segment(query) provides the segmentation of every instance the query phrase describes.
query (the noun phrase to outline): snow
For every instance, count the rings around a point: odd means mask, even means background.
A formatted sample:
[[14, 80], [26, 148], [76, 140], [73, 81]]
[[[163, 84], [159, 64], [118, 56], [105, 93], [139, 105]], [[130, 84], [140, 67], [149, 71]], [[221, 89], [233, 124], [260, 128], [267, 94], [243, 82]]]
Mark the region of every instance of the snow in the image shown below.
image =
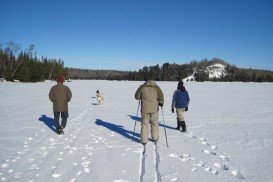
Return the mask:
[[218, 63], [208, 66], [208, 68], [216, 68], [214, 67], [219, 68], [225, 69], [226, 65], [224, 65], [220, 63]]
[[193, 74], [183, 79], [183, 82], [188, 82], [195, 81], [195, 78]]
[[0, 78], [0, 82], [6, 82], [6, 80], [4, 78]]
[[[184, 133], [175, 130], [176, 124], [176, 116], [170, 110], [172, 95], [177, 86], [177, 82], [157, 82], [164, 92], [165, 100], [163, 111], [169, 147], [166, 146], [163, 123], [162, 110], [159, 111], [160, 133], [160, 138], [158, 142], [158, 154], [152, 141], [147, 144], [145, 163], [143, 165], [142, 146], [139, 142], [140, 120], [137, 110], [138, 103], [134, 98], [135, 91], [142, 82], [118, 81], [73, 81], [66, 84], [72, 89], [73, 97], [69, 106], [69, 120], [64, 135], [56, 135], [52, 110], [52, 104], [48, 98], [48, 92], [55, 82], [31, 83], [22, 83], [0, 82], [0, 89], [0, 181], [130, 181], [139, 181], [142, 173], [144, 181], [244, 181], [273, 181], [273, 84], [269, 83], [220, 83], [208, 82], [204, 83], [194, 82], [184, 83], [191, 97], [190, 109], [185, 115], [188, 132]], [[99, 90], [104, 96], [104, 103], [96, 106], [95, 91]], [[136, 128], [135, 138], [132, 142], [133, 129], [136, 121]]]
[[[226, 75], [226, 70], [225, 72], [226, 65], [220, 64], [221, 63], [217, 63], [212, 65], [211, 65], [206, 68], [205, 67], [205, 72], [208, 73], [209, 78], [221, 78], [221, 77]], [[183, 79], [183, 82], [190, 82], [195, 81], [195, 76], [193, 75], [197, 72], [195, 70], [191, 75]]]
[[207, 73], [208, 71], [209, 77], [210, 78], [220, 78], [221, 76], [225, 76], [226, 72], [225, 73], [225, 68], [226, 66], [222, 64], [218, 63], [211, 65], [206, 68]]

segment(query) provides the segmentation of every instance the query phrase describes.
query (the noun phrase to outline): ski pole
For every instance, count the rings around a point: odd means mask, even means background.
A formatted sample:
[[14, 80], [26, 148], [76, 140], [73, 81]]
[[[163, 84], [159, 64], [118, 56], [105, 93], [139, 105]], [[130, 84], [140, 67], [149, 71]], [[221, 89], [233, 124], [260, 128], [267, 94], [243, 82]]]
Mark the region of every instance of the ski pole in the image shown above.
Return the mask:
[[[133, 141], [135, 133], [136, 123], [138, 121], [135, 120], [134, 128], [133, 132], [132, 141]], [[138, 118], [138, 114], [140, 105], [140, 99], [138, 103], [137, 115], [136, 115]]]
[[169, 147], [167, 137], [165, 125], [165, 122], [163, 112], [163, 107], [161, 107], [162, 115], [164, 127], [165, 135], [167, 147]]

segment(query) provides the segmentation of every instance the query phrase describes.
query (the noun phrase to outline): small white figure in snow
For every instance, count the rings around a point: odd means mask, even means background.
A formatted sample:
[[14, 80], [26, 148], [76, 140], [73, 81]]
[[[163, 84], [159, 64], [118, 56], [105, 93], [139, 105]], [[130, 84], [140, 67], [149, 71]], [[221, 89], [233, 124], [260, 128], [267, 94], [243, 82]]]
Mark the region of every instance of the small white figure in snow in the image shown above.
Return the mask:
[[96, 92], [97, 103], [100, 105], [103, 101], [104, 100], [99, 91], [98, 89]]

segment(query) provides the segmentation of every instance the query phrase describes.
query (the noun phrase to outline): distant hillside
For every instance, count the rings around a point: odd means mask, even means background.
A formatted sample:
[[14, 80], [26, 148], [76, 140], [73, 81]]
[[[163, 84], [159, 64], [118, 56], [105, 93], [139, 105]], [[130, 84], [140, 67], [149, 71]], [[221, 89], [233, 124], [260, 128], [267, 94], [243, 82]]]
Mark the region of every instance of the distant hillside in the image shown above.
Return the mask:
[[235, 81], [250, 82], [273, 82], [273, 71], [265, 70], [238, 68], [234, 65], [230, 65], [230, 64], [222, 60], [214, 57], [211, 61], [206, 59], [199, 61], [192, 61], [189, 63], [183, 64], [169, 63], [165, 63], [161, 66], [157, 65], [154, 66], [144, 67], [138, 71], [130, 72], [123, 71], [105, 70], [94, 70], [82, 69], [68, 68], [68, 72], [71, 79], [91, 79], [114, 80], [133, 80], [137, 81], [144, 80], [145, 76], [157, 81], [176, 81], [180, 80], [187, 81], [226, 81], [231, 82]]
[[226, 63], [212, 63], [208, 66], [198, 67], [199, 66], [195, 67], [193, 73], [187, 77], [182, 80], [185, 81], [232, 81], [253, 82], [272, 82], [273, 80], [273, 72], [268, 70], [249, 69], [241, 68], [237, 68], [236, 66], [232, 66]]
[[201, 72], [205, 78], [203, 79], [219, 79], [226, 76], [227, 75], [226, 71], [227, 63], [213, 63], [215, 64], [207, 65], [206, 65], [200, 68], [197, 67], [199, 66], [195, 66], [193, 70], [194, 70], [192, 74], [182, 80], [185, 81], [196, 81], [199, 77], [200, 79], [200, 75], [196, 75]]

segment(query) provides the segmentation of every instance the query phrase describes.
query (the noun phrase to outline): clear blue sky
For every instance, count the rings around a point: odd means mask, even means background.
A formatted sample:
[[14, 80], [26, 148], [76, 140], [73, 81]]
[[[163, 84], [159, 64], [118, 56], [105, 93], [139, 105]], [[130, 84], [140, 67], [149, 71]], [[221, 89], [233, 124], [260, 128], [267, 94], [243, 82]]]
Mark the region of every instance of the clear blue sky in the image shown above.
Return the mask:
[[267, 0], [164, 0], [99, 0], [95, 1], [89, 0], [0, 0], [0, 40], [4, 47], [9, 40], [21, 45], [22, 49], [26, 49], [30, 44], [34, 44], [38, 57], [44, 56], [63, 59], [66, 67], [73, 67], [95, 69], [137, 70], [146, 65], [161, 65], [165, 62], [187, 63], [192, 60], [217, 57], [239, 67], [267, 69], [273, 70], [273, 0]]

